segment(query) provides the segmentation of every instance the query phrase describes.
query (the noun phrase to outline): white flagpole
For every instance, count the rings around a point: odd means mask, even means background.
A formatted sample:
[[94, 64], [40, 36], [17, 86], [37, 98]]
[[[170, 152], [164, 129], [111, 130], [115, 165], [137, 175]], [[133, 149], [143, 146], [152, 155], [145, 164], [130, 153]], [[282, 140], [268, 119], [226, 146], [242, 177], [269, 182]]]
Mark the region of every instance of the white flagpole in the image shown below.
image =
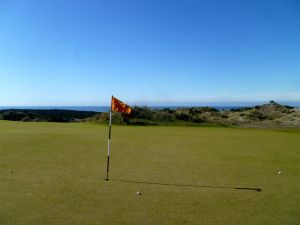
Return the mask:
[[108, 141], [107, 160], [107, 169], [106, 180], [109, 180], [109, 167], [110, 151], [110, 147], [111, 133], [111, 129], [112, 113], [112, 108], [110, 108], [109, 117], [109, 130]]

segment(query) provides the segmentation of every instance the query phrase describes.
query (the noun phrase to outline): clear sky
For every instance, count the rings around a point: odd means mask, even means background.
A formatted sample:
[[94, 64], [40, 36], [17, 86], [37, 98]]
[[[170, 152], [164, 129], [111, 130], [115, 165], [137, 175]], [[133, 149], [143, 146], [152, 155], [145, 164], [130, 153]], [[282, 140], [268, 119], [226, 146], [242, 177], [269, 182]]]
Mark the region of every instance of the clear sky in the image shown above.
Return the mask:
[[0, 0], [0, 105], [108, 105], [112, 94], [130, 104], [144, 104], [149, 105], [212, 102], [227, 104], [234, 102], [265, 101], [271, 100], [280, 101], [300, 101], [300, 0], [241, 0], [237, 1], [225, 0], [180, 0], [100, 0], [94, 1], [84, 0], [80, 1], [72, 0], [19, 0]]

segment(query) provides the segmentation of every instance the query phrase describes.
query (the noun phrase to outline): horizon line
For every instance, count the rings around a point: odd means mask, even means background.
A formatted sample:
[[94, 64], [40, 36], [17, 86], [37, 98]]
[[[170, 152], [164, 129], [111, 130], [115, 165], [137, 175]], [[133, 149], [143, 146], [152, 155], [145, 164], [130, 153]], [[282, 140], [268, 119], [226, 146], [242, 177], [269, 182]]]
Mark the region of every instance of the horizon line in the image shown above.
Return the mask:
[[[135, 103], [133, 104], [129, 103], [125, 103], [132, 106], [147, 106], [151, 107], [162, 106], [210, 106], [245, 106], [259, 104], [268, 104], [271, 100], [269, 101], [238, 101], [218, 102], [219, 101], [213, 102], [215, 101], [207, 102], [176, 102], [170, 103], [172, 102], [158, 103]], [[71, 105], [67, 104], [63, 105], [59, 104], [60, 105], [0, 105], [0, 107], [108, 107], [111, 105], [109, 104], [101, 104], [93, 105], [95, 104], [85, 105], [78, 104]], [[285, 104], [300, 105], [300, 100], [298, 101], [274, 101], [280, 104]]]

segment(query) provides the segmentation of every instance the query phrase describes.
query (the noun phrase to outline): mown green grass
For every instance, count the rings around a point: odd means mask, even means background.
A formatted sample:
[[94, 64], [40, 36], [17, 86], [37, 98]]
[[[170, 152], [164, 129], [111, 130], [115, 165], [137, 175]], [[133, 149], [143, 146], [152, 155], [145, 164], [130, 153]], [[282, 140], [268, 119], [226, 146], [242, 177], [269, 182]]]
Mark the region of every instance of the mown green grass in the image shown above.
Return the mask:
[[[250, 225], [289, 225], [300, 225], [300, 130], [243, 129], [208, 127], [165, 127], [113, 126], [112, 133], [111, 166], [111, 181], [105, 181], [107, 134], [107, 127], [102, 125], [72, 123], [68, 124], [48, 123], [28, 123], [0, 121], [0, 225], [111, 225], [154, 225], [167, 224]], [[234, 189], [237, 188], [262, 188], [261, 192], [244, 189]], [[136, 195], [137, 191], [141, 191], [144, 195]], [[277, 171], [284, 171], [280, 176]]]

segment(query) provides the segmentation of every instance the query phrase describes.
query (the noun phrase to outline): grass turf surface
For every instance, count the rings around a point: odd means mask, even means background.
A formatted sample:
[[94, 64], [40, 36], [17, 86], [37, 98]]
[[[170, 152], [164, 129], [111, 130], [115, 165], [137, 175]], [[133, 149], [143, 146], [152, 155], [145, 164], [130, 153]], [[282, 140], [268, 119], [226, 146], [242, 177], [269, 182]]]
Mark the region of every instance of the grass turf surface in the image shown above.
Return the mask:
[[[300, 197], [299, 193], [300, 181], [300, 130], [264, 129], [251, 129], [184, 127], [153, 127], [113, 126], [112, 131], [111, 170], [111, 181], [105, 181], [107, 134], [107, 127], [101, 125], [72, 123], [68, 124], [48, 123], [29, 123], [0, 121], [0, 225], [94, 225], [98, 224], [111, 225], [186, 224], [233, 225], [300, 224]], [[235, 189], [238, 188], [262, 188], [260, 192], [249, 189]], [[137, 190], [143, 195], [136, 195]], [[283, 170], [283, 175], [277, 172]]]

